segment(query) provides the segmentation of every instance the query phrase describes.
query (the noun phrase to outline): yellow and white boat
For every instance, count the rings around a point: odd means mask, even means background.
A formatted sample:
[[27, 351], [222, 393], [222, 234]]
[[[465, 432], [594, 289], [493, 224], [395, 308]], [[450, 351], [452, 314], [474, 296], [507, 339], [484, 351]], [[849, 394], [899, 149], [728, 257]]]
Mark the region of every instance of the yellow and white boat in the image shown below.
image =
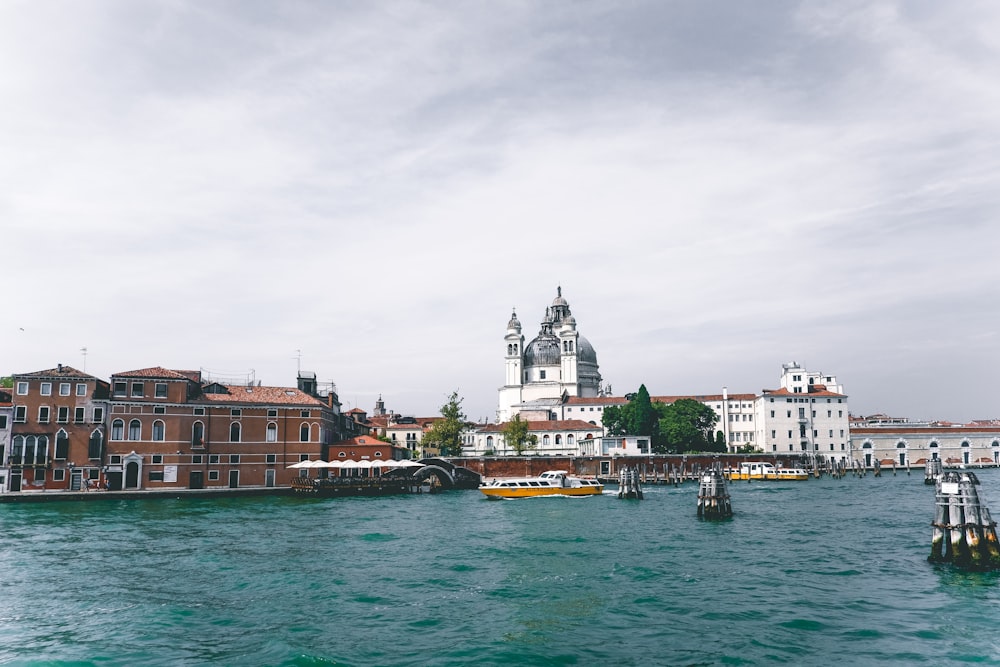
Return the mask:
[[770, 462], [742, 462], [737, 470], [728, 470], [728, 478], [732, 481], [762, 480], [775, 481], [801, 481], [809, 479], [809, 474], [806, 470], [798, 468], [777, 468]]
[[544, 472], [537, 477], [514, 478], [494, 480], [487, 484], [480, 485], [479, 490], [490, 499], [500, 499], [548, 496], [580, 496], [601, 495], [604, 485], [594, 479], [581, 478], [570, 476], [565, 470], [552, 470]]

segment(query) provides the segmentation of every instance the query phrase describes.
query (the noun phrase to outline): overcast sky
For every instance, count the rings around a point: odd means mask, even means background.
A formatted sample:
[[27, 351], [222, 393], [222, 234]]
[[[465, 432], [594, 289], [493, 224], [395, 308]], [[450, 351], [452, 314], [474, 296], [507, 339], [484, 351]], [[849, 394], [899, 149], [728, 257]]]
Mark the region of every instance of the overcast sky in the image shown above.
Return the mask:
[[530, 341], [560, 284], [584, 335], [595, 347], [604, 381], [620, 396], [644, 383], [653, 396], [776, 389], [783, 362], [839, 376], [853, 412], [954, 420], [998, 417], [1000, 256], [1000, 6], [992, 2], [601, 2], [294, 2], [9, 0], [0, 4], [0, 237], [5, 268], [0, 373], [27, 372], [68, 364], [107, 379], [112, 373], [158, 365], [253, 377], [268, 385], [294, 385], [297, 366], [336, 384], [345, 406], [372, 410], [379, 393], [397, 413], [431, 417], [456, 389], [470, 418], [493, 419], [504, 374], [504, 332], [514, 306]]

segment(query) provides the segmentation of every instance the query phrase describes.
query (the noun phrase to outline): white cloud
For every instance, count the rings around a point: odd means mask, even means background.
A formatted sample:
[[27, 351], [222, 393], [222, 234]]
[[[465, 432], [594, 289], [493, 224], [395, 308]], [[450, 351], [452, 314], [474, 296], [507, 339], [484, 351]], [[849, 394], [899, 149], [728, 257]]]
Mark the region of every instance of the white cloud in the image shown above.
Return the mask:
[[991, 36], [1000, 16], [992, 4], [802, 3], [741, 6], [581, 3], [291, 5], [111, 2], [93, 5], [17, 3], [0, 8], [0, 228], [12, 285], [7, 303], [16, 325], [0, 332], [0, 366], [22, 372], [71, 362], [87, 344], [89, 369], [101, 375], [148, 365], [254, 370], [266, 383], [291, 383], [301, 348], [303, 366], [336, 383], [344, 397], [369, 410], [378, 394], [403, 413], [433, 414], [457, 387], [471, 416], [492, 416], [502, 375], [501, 340], [513, 305], [531, 338], [557, 284], [562, 284], [583, 332], [596, 347], [605, 377], [620, 393], [645, 383], [653, 394], [756, 390], [776, 383], [780, 364], [793, 358], [841, 378], [857, 412], [885, 411], [957, 419], [996, 415], [987, 388], [999, 369], [991, 350], [998, 326], [987, 305], [995, 301], [997, 229], [998, 53]]

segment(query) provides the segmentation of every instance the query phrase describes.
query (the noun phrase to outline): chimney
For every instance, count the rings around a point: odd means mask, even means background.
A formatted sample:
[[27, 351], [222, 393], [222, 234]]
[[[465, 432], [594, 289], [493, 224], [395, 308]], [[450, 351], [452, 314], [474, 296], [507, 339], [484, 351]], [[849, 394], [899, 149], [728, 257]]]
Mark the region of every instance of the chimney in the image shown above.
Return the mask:
[[58, 367], [58, 372], [60, 372], [60, 374], [63, 370], [63, 365], [60, 363], [59, 362], [57, 369]]

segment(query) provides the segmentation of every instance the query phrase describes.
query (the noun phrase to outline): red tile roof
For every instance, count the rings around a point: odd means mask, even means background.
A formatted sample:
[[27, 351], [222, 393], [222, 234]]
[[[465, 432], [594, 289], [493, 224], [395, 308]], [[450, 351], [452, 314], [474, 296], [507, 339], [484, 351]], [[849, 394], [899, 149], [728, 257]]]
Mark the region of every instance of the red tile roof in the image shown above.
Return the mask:
[[791, 392], [784, 388], [773, 390], [763, 390], [761, 395], [768, 396], [779, 396], [798, 397], [803, 398], [808, 396], [817, 397], [815, 396], [830, 397], [845, 397], [846, 395], [840, 394], [827, 390], [824, 385], [814, 385], [813, 390], [806, 393], [797, 393]]
[[[122, 372], [112, 374], [112, 378], [120, 377], [125, 378], [149, 378], [179, 380], [193, 380], [200, 383], [200, 372], [196, 371], [176, 371], [157, 366], [148, 368]], [[192, 377], [193, 374], [198, 377]]]
[[228, 393], [221, 393], [203, 394], [199, 402], [226, 404], [286, 405], [293, 405], [313, 408], [318, 407], [327, 407], [324, 402], [303, 392], [296, 388], [257, 386], [229, 385], [220, 385], [225, 387]]
[[72, 367], [64, 365], [58, 368], [28, 373], [20, 373], [14, 374], [14, 378], [69, 378], [88, 379], [99, 380], [94, 376], [90, 375]]
[[[529, 431], [533, 432], [544, 431], [564, 431], [573, 430], [573, 431], [602, 429], [600, 425], [595, 425], [586, 421], [573, 419], [567, 420], [527, 421]], [[501, 432], [506, 424], [490, 424], [482, 429], [482, 432]]]

